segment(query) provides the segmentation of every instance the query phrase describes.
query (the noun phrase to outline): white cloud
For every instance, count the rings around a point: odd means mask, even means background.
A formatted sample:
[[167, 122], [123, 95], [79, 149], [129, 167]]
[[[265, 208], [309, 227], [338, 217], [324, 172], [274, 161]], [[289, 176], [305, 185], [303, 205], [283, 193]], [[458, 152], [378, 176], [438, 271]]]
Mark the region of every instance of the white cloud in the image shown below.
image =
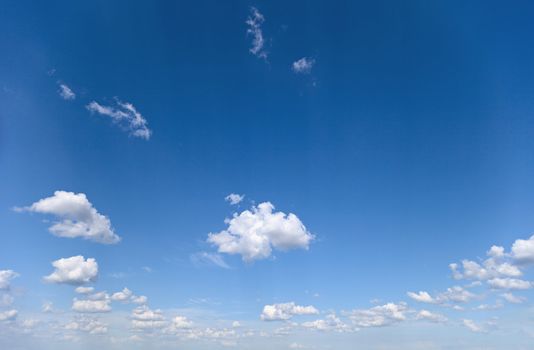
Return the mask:
[[85, 332], [91, 334], [104, 334], [108, 332], [108, 328], [107, 325], [101, 322], [97, 319], [92, 317], [82, 316], [84, 317], [78, 317], [73, 321], [65, 325], [65, 330], [73, 330]]
[[112, 300], [115, 301], [127, 302], [132, 296], [133, 298], [133, 292], [127, 288], [124, 288], [122, 291], [114, 293], [111, 297]]
[[12, 270], [0, 270], [0, 290], [6, 290], [10, 289], [10, 284], [12, 279], [18, 276], [18, 274]]
[[488, 285], [495, 289], [508, 289], [523, 290], [532, 288], [532, 283], [524, 280], [511, 278], [495, 278], [488, 281]]
[[289, 303], [284, 303], [268, 305], [264, 306], [261, 316], [260, 315], [261, 320], [267, 321], [286, 320], [290, 319], [296, 315], [311, 315], [319, 313], [317, 309], [313, 306], [301, 306], [297, 305], [293, 302], [287, 302]]
[[236, 254], [240, 254], [243, 260], [247, 262], [266, 258], [270, 256], [273, 248], [284, 251], [297, 248], [308, 249], [310, 243], [314, 237], [306, 228], [297, 216], [291, 213], [286, 215], [284, 212], [273, 212], [274, 206], [268, 202], [264, 202], [255, 207], [250, 211], [246, 210], [238, 214], [234, 214], [233, 218], [226, 221], [228, 228], [218, 233], [209, 233], [208, 242], [217, 246], [220, 253]]
[[162, 328], [166, 326], [167, 324], [161, 310], [151, 310], [148, 306], [144, 305], [133, 309], [131, 317], [132, 327], [136, 329], [147, 329]]
[[224, 260], [220, 254], [205, 252], [199, 252], [194, 254], [189, 257], [193, 263], [198, 266], [207, 265], [214, 265], [222, 268], [229, 269], [230, 267]]
[[243, 200], [245, 196], [233, 193], [232, 193], [225, 197], [225, 200], [231, 204], [232, 205], [236, 205], [243, 201]]
[[73, 100], [76, 98], [76, 94], [65, 84], [61, 83], [59, 85], [59, 90], [58, 92], [61, 97], [65, 100]]
[[333, 313], [327, 315], [324, 319], [320, 319], [313, 321], [305, 322], [301, 324], [305, 328], [321, 331], [325, 331], [346, 332], [351, 331], [351, 328]]
[[413, 292], [408, 292], [407, 295], [414, 300], [419, 302], [428, 303], [436, 303], [436, 301], [428, 292], [424, 291], [421, 291], [417, 293]]
[[315, 60], [311, 58], [304, 57], [292, 63], [292, 69], [295, 73], [306, 74], [310, 73], [315, 63]]
[[54, 310], [53, 303], [49, 301], [45, 301], [42, 305], [41, 309], [43, 313], [50, 313], [54, 312]]
[[55, 272], [43, 278], [46, 282], [78, 285], [88, 283], [96, 280], [98, 273], [98, 265], [94, 258], [90, 258], [86, 259], [81, 255], [68, 258], [62, 258], [51, 263], [55, 268]]
[[443, 323], [447, 321], [447, 318], [443, 315], [436, 313], [431, 312], [427, 310], [421, 310], [416, 316], [417, 321], [418, 320], [427, 320], [433, 322], [439, 323]]
[[267, 59], [268, 52], [264, 48], [265, 44], [265, 40], [263, 34], [262, 27], [261, 27], [265, 20], [264, 16], [259, 12], [257, 8], [251, 6], [251, 14], [247, 19], [246, 24], [248, 25], [247, 34], [252, 35], [253, 39], [252, 42], [252, 46], [249, 51], [254, 55], [260, 58]]
[[512, 246], [512, 256], [516, 259], [522, 262], [529, 263], [534, 263], [534, 235], [529, 238], [529, 239], [525, 240], [521, 239], [517, 239]]
[[18, 211], [27, 211], [55, 215], [61, 220], [54, 223], [48, 230], [55, 236], [73, 238], [80, 237], [100, 243], [109, 244], [119, 243], [120, 237], [114, 233], [110, 220], [105, 216], [99, 213], [89, 201], [84, 193], [76, 193], [64, 191], [55, 191], [54, 195], [40, 200], [27, 207], [14, 209]]
[[462, 321], [463, 325], [473, 332], [485, 332], [484, 328], [476, 323], [472, 320], [468, 319], [463, 319]]
[[518, 304], [522, 303], [526, 301], [526, 298], [518, 296], [515, 295], [509, 292], [501, 294], [501, 297], [510, 303]]
[[93, 292], [94, 290], [94, 288], [92, 287], [88, 287], [80, 286], [75, 289], [75, 291], [76, 293], [81, 294], [88, 294]]
[[0, 312], [0, 322], [3, 321], [11, 321], [17, 318], [18, 312], [17, 310], [8, 310], [6, 311]]
[[142, 304], [146, 304], [148, 302], [148, 298], [145, 296], [134, 296], [136, 295], [132, 296], [131, 301], [132, 303], [142, 305]]
[[81, 313], [103, 313], [111, 311], [110, 300], [108, 299], [86, 300], [80, 300], [75, 298], [73, 299], [72, 310]]
[[406, 320], [406, 313], [408, 310], [406, 303], [402, 302], [397, 304], [393, 303], [388, 303], [380, 306], [376, 306], [369, 309], [354, 310], [349, 313], [349, 317], [356, 326], [363, 327], [377, 327], [384, 326], [399, 322]]
[[147, 121], [135, 107], [130, 103], [126, 102], [122, 102], [116, 98], [115, 102], [115, 106], [105, 106], [100, 104], [95, 101], [90, 102], [86, 107], [91, 113], [98, 113], [98, 114], [110, 117], [113, 121], [115, 123], [127, 131], [128, 131], [131, 136], [138, 137], [146, 140], [150, 139], [152, 132], [148, 127]]

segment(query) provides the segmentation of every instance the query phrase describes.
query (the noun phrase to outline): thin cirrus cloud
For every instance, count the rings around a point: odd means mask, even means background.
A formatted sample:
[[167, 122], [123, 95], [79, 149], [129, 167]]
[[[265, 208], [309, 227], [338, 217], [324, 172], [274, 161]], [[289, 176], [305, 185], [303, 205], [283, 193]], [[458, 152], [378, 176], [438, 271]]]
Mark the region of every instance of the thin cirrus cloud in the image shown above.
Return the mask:
[[269, 202], [264, 202], [257, 206], [253, 206], [251, 210], [246, 210], [238, 214], [236, 212], [232, 218], [226, 220], [228, 227], [224, 230], [217, 233], [209, 233], [207, 241], [218, 248], [219, 253], [233, 254], [237, 254], [242, 256], [243, 261], [249, 262], [267, 258], [272, 254], [273, 249], [284, 251], [292, 249], [308, 249], [310, 242], [314, 239], [314, 235], [309, 232], [301, 221], [296, 215], [291, 213], [287, 214], [279, 211], [274, 211], [274, 206]]
[[281, 321], [288, 320], [297, 315], [314, 315], [320, 313], [315, 307], [311, 305], [307, 306], [301, 306], [297, 305], [293, 302], [289, 302], [287, 303], [282, 303], [269, 305], [265, 305], [259, 319], [266, 321]]
[[76, 193], [64, 191], [55, 191], [54, 195], [40, 200], [27, 207], [19, 208], [15, 208], [16, 211], [23, 211], [54, 215], [59, 219], [49, 227], [49, 231], [58, 237], [75, 238], [79, 237], [96, 242], [106, 244], [113, 244], [118, 243], [121, 239], [114, 231], [108, 218], [97, 211], [84, 193]]
[[292, 63], [292, 69], [295, 73], [300, 74], [309, 74], [315, 64], [315, 60], [312, 58], [304, 57]]
[[254, 7], [251, 7], [249, 16], [246, 21], [247, 27], [247, 34], [252, 36], [252, 45], [248, 52], [259, 58], [267, 59], [268, 53], [265, 49], [265, 39], [263, 34], [262, 25], [265, 20], [264, 16], [260, 13], [258, 9]]
[[217, 266], [222, 268], [229, 269], [230, 267], [224, 260], [222, 256], [219, 254], [207, 252], [199, 252], [191, 255], [190, 258], [191, 262], [195, 265], [200, 267], [206, 265]]
[[52, 274], [44, 277], [45, 282], [60, 284], [80, 285], [95, 281], [98, 275], [98, 264], [94, 258], [85, 259], [83, 256], [79, 255], [67, 258], [62, 258], [52, 262], [52, 265], [55, 269]]
[[105, 116], [110, 117], [114, 123], [118, 125], [123, 129], [127, 131], [131, 136], [149, 140], [153, 132], [148, 127], [148, 122], [139, 111], [135, 108], [133, 104], [115, 99], [115, 105], [110, 105], [108, 106], [100, 104], [95, 101], [90, 102], [86, 107], [90, 112]]

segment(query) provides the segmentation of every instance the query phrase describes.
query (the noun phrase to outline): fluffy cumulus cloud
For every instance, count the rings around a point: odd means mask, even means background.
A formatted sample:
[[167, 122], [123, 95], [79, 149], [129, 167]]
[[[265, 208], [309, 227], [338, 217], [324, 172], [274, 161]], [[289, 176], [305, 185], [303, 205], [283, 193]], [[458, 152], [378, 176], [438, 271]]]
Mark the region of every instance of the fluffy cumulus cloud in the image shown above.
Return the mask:
[[304, 74], [309, 74], [311, 71], [315, 63], [315, 60], [311, 58], [304, 57], [292, 63], [292, 69], [295, 73]]
[[72, 308], [73, 311], [81, 313], [103, 313], [111, 311], [110, 301], [108, 298], [104, 299], [90, 300], [91, 299], [81, 300], [75, 298], [73, 301]]
[[31, 206], [22, 208], [16, 208], [17, 211], [26, 211], [52, 215], [56, 216], [59, 220], [53, 223], [49, 230], [52, 234], [61, 237], [75, 238], [79, 237], [100, 243], [109, 244], [119, 243], [120, 237], [114, 233], [110, 220], [95, 209], [84, 193], [76, 193], [64, 191], [56, 191], [53, 196], [42, 199], [32, 204]]
[[210, 233], [208, 237], [208, 242], [218, 247], [219, 253], [236, 254], [241, 255], [244, 261], [250, 261], [267, 258], [271, 255], [273, 248], [278, 250], [285, 251], [298, 248], [303, 249], [308, 249], [310, 243], [314, 237], [306, 228], [297, 216], [291, 213], [287, 214], [280, 212], [274, 212], [274, 206], [268, 202], [264, 202], [253, 208], [234, 215], [231, 219], [227, 220], [228, 228], [218, 233]]
[[6, 311], [0, 312], [0, 322], [8, 321], [12, 321], [16, 319], [18, 315], [18, 311], [16, 310], [8, 310]]
[[62, 258], [51, 263], [55, 269], [53, 273], [43, 278], [46, 282], [79, 285], [95, 281], [98, 275], [98, 264], [94, 258], [85, 259], [82, 255], [66, 258]]
[[510, 303], [516, 304], [520, 304], [526, 301], [526, 298], [519, 296], [517, 296], [509, 292], [501, 294], [501, 297], [505, 300]]
[[495, 289], [503, 289], [520, 290], [524, 290], [532, 288], [532, 282], [519, 279], [509, 278], [495, 278], [488, 281], [489, 286]]
[[302, 323], [302, 327], [309, 329], [320, 331], [348, 332], [352, 330], [349, 326], [333, 313], [327, 315], [324, 319], [320, 319], [312, 321]]
[[63, 98], [65, 100], [74, 100], [76, 97], [76, 95], [71, 88], [66, 85], [67, 84], [60, 83], [58, 92], [62, 99]]
[[136, 108], [130, 103], [121, 101], [117, 99], [115, 101], [115, 105], [108, 106], [102, 105], [95, 101], [90, 102], [86, 107], [90, 112], [109, 117], [113, 120], [112, 121], [128, 132], [131, 136], [149, 140], [151, 136], [152, 132], [148, 127], [148, 122]]
[[260, 13], [258, 9], [254, 7], [251, 7], [249, 16], [247, 19], [246, 23], [248, 27], [247, 30], [247, 34], [252, 36], [252, 45], [249, 51], [254, 55], [260, 58], [267, 59], [268, 52], [265, 49], [265, 40], [262, 29], [262, 25], [265, 20], [264, 16]]
[[416, 318], [418, 320], [425, 320], [437, 323], [443, 323], [447, 321], [447, 318], [443, 315], [436, 313], [431, 312], [427, 310], [422, 310], [417, 313]]
[[455, 263], [449, 265], [455, 279], [485, 280], [502, 277], [517, 277], [522, 275], [522, 272], [519, 267], [506, 260], [506, 256], [503, 247], [496, 246], [492, 246], [490, 250], [487, 252], [488, 258], [480, 264], [474, 261], [468, 260], [463, 260], [461, 266]]
[[134, 309], [132, 312], [131, 319], [132, 327], [135, 329], [154, 329], [161, 328], [165, 327], [168, 323], [165, 319], [161, 310], [151, 310], [148, 306], [144, 305]]
[[406, 314], [408, 310], [407, 304], [403, 302], [399, 303], [389, 303], [373, 307], [369, 309], [365, 309], [353, 310], [347, 314], [355, 326], [362, 327], [377, 327], [386, 326], [406, 320]]
[[517, 260], [521, 262], [528, 263], [534, 263], [534, 235], [529, 238], [530, 239], [525, 240], [523, 239], [519, 239], [514, 242], [512, 246], [512, 256]]
[[427, 291], [421, 291], [417, 293], [413, 292], [408, 292], [407, 295], [412, 299], [418, 302], [424, 303], [435, 304], [460, 303], [465, 303], [474, 299], [478, 296], [461, 286], [452, 286], [454, 287], [447, 288], [447, 290], [432, 297]]
[[319, 313], [317, 309], [313, 306], [302, 306], [296, 305], [293, 301], [288, 303], [282, 303], [269, 305], [265, 305], [262, 312], [260, 316], [261, 320], [268, 321], [288, 320], [297, 315], [313, 315]]
[[7, 290], [10, 288], [11, 280], [16, 277], [18, 276], [18, 274], [12, 270], [0, 270], [0, 290]]
[[228, 202], [232, 205], [236, 205], [242, 202], [245, 196], [243, 195], [232, 193], [225, 197], [225, 200]]
[[417, 293], [413, 292], [408, 292], [407, 295], [414, 300], [419, 302], [428, 303], [435, 303], [436, 301], [428, 292], [424, 291], [421, 291]]
[[107, 324], [103, 323], [96, 318], [92, 317], [83, 316], [77, 317], [72, 321], [66, 324], [64, 328], [67, 330], [77, 331], [84, 332], [91, 334], [104, 334], [108, 332], [108, 328]]

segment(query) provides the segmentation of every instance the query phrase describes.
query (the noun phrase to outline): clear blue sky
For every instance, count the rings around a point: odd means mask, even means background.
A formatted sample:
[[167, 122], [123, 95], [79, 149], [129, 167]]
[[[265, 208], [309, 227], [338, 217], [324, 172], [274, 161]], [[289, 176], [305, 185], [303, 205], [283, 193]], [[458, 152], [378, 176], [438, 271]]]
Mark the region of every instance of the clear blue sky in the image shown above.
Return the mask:
[[[138, 1], [38, 2], [4, 0], [0, 14], [0, 271], [12, 271], [11, 277], [0, 274], [0, 347], [12, 349], [127, 349], [166, 348], [205, 349], [232, 345], [239, 349], [318, 348], [352, 349], [356, 342], [366, 349], [532, 348], [534, 329], [529, 266], [534, 258], [534, 167], [534, 46], [532, 42], [534, 6], [531, 2], [467, 1], [290, 1]], [[244, 226], [237, 235], [228, 221], [236, 213], [236, 227], [248, 212], [263, 228], [271, 252], [247, 260], [243, 251], [256, 243], [240, 241], [239, 249], [228, 248], [208, 237], [249, 237], [255, 228]], [[85, 281], [50, 280], [54, 261], [76, 256], [95, 259], [99, 270]], [[56, 223], [96, 225], [104, 215], [111, 224], [100, 231], [119, 235], [120, 242], [101, 242], [84, 234], [71, 238], [49, 229]], [[58, 197], [54, 191], [66, 191], [75, 199], [85, 195], [84, 208], [40, 209], [32, 203]], [[270, 201], [283, 227], [271, 230], [258, 205]], [[77, 309], [73, 299], [99, 301], [113, 309], [89, 313]], [[147, 303], [123, 302], [112, 294], [126, 288], [149, 299]], [[458, 285], [468, 298], [459, 302], [446, 290]], [[148, 325], [135, 313], [161, 311]], [[432, 299], [421, 302], [406, 293], [426, 291]], [[503, 255], [489, 257], [486, 253], [493, 245], [504, 247]], [[224, 199], [231, 193], [245, 196], [234, 206]], [[289, 212], [296, 215], [296, 227], [285, 227]], [[483, 271], [462, 266], [463, 259], [476, 262]], [[75, 293], [76, 286], [95, 288], [90, 294]], [[460, 265], [460, 276], [448, 267], [452, 262]], [[184, 327], [177, 326], [176, 316], [186, 319]], [[288, 243], [289, 236], [310, 241]], [[268, 305], [280, 313], [270, 317]], [[94, 331], [95, 321], [107, 328]]]

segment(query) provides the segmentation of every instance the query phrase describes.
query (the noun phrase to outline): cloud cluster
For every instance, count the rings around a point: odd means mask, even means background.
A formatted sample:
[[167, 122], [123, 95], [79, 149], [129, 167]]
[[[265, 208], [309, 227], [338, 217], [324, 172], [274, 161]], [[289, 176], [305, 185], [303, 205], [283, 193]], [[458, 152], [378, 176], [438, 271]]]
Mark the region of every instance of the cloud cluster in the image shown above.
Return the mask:
[[297, 315], [312, 315], [320, 313], [314, 306], [301, 306], [297, 305], [293, 302], [289, 302], [287, 303], [282, 303], [269, 305], [265, 305], [262, 312], [260, 316], [261, 320], [268, 321], [288, 320]]
[[333, 313], [326, 315], [325, 319], [320, 319], [313, 321], [305, 322], [301, 324], [305, 328], [320, 331], [348, 332], [352, 331], [351, 327], [345, 323], [338, 317]]
[[355, 325], [359, 327], [377, 327], [384, 326], [399, 322], [406, 320], [406, 314], [408, 310], [407, 304], [403, 302], [398, 303], [389, 303], [367, 309], [354, 310], [348, 313], [348, 316], [353, 323]]
[[107, 244], [112, 244], [120, 242], [120, 237], [114, 233], [110, 220], [95, 209], [84, 193], [76, 193], [64, 191], [55, 191], [53, 196], [41, 199], [28, 207], [20, 208], [15, 208], [16, 211], [24, 211], [54, 215], [59, 219], [50, 226], [49, 231], [53, 234], [59, 237], [63, 237], [74, 238], [78, 237], [100, 243]]
[[408, 292], [407, 295], [412, 299], [418, 302], [433, 304], [458, 303], [465, 303], [470, 301], [477, 297], [475, 294], [460, 286], [454, 286], [449, 288], [444, 292], [440, 293], [433, 298], [429, 293], [425, 291], [421, 291], [417, 293], [413, 292]]
[[51, 263], [55, 269], [53, 273], [43, 278], [46, 282], [64, 284], [79, 285], [95, 281], [98, 275], [98, 264], [94, 258], [85, 259], [83, 256], [79, 255], [68, 258], [61, 258]]
[[226, 221], [228, 228], [218, 233], [210, 233], [208, 237], [208, 242], [218, 247], [219, 253], [236, 254], [241, 255], [243, 260], [249, 262], [255, 260], [268, 258], [271, 254], [273, 249], [284, 251], [297, 248], [304, 249], [308, 249], [310, 243], [314, 237], [306, 228], [297, 216], [291, 213], [286, 215], [284, 212], [273, 212], [274, 206], [268, 202], [264, 202], [255, 207], [250, 210], [246, 210], [238, 214], [234, 214], [233, 218]]
[[131, 136], [138, 137], [146, 140], [150, 139], [152, 132], [148, 127], [148, 122], [136, 108], [130, 103], [121, 101], [117, 99], [115, 101], [115, 106], [108, 106], [102, 105], [95, 101], [90, 102], [86, 107], [91, 113], [95, 113], [112, 118], [113, 122], [120, 126], [127, 131], [128, 131]]
[[264, 47], [265, 45], [265, 40], [263, 35], [262, 26], [265, 20], [264, 16], [260, 13], [258, 9], [254, 7], [251, 7], [250, 12], [250, 16], [247, 18], [246, 23], [248, 27], [247, 34], [252, 35], [252, 46], [249, 50], [252, 54], [260, 58], [267, 59], [268, 54]]

